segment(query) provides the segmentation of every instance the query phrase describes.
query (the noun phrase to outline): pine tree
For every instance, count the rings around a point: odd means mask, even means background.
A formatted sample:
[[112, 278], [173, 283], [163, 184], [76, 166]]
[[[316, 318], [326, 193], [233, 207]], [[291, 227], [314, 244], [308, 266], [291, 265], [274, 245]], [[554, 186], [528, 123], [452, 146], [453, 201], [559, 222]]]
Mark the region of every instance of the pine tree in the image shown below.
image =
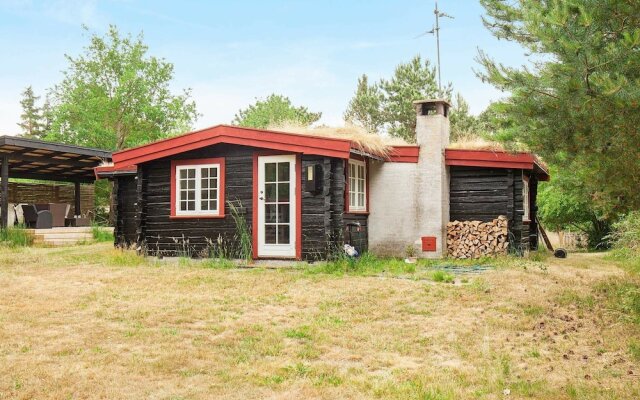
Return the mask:
[[22, 93], [22, 98], [20, 102], [23, 111], [20, 117], [21, 121], [18, 125], [22, 130], [22, 136], [30, 138], [39, 138], [43, 136], [42, 124], [43, 120], [42, 111], [36, 104], [40, 97], [35, 95], [32, 86], [28, 86]]
[[486, 10], [485, 25], [496, 37], [519, 43], [529, 53], [530, 65], [517, 68], [501, 65], [482, 52], [478, 58], [485, 70], [479, 76], [499, 89], [512, 95], [497, 108], [511, 122], [508, 136], [527, 145], [557, 167], [578, 177], [588, 195], [587, 202], [601, 209], [605, 215], [613, 215], [640, 208], [640, 126], [640, 3], [636, 1], [606, 0], [566, 0], [544, 1], [480, 0]]
[[[398, 64], [391, 79], [383, 79], [370, 85], [366, 75], [362, 75], [359, 79], [355, 95], [351, 100], [344, 115], [346, 121], [363, 127], [372, 132], [384, 131], [393, 136], [402, 138], [409, 142], [415, 142], [416, 115], [413, 101], [422, 99], [435, 98], [451, 99], [452, 93], [452, 84], [445, 86], [441, 91], [438, 87], [435, 69], [428, 60], [424, 60], [419, 56], [415, 56], [410, 62]], [[469, 113], [468, 105], [458, 93], [451, 116], [452, 130], [452, 138], [473, 133], [477, 134], [478, 125], [474, 116]]]

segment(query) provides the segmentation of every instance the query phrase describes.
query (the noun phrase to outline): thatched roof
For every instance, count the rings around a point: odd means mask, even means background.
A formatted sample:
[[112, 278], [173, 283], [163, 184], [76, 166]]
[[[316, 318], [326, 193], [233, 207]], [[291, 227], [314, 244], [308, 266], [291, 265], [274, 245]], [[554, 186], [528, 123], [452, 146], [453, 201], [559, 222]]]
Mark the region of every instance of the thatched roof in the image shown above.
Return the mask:
[[321, 137], [350, 140], [355, 147], [365, 153], [381, 157], [387, 157], [391, 152], [393, 146], [398, 146], [407, 145], [408, 143], [402, 139], [371, 133], [361, 127], [347, 124], [341, 127], [331, 127], [327, 126], [309, 127], [291, 123], [285, 123], [267, 127], [270, 130]]

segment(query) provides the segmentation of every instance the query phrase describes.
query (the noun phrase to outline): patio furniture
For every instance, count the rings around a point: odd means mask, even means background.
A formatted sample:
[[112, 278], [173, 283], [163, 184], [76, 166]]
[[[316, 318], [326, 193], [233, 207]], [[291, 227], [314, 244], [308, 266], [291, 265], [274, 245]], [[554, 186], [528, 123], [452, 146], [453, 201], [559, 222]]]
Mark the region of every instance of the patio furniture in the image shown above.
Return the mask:
[[52, 215], [53, 221], [53, 227], [65, 227], [65, 218], [70, 208], [70, 205], [62, 203], [50, 203], [48, 206], [49, 212], [50, 210]]
[[41, 229], [48, 229], [52, 228], [52, 224], [53, 220], [51, 212], [48, 210], [38, 210], [36, 205], [30, 204], [23, 204], [22, 207], [24, 217], [25, 225], [30, 228]]
[[76, 216], [72, 215], [70, 206], [67, 211], [67, 215], [65, 219], [65, 226], [70, 227], [86, 227], [91, 226], [91, 220], [88, 216]]

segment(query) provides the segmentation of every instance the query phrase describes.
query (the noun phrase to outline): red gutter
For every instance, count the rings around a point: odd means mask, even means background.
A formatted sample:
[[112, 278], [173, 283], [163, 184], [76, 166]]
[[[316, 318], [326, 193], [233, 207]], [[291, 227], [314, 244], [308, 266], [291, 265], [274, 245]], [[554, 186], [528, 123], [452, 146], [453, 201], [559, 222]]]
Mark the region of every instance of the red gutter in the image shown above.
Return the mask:
[[420, 146], [414, 145], [408, 145], [404, 146], [393, 146], [392, 151], [386, 161], [393, 162], [414, 163], [418, 162]]
[[546, 168], [534, 154], [530, 153], [511, 153], [496, 151], [480, 150], [445, 149], [446, 166], [469, 166], [495, 168], [510, 168], [528, 170], [534, 171], [540, 180], [546, 181], [550, 178], [549, 173]]

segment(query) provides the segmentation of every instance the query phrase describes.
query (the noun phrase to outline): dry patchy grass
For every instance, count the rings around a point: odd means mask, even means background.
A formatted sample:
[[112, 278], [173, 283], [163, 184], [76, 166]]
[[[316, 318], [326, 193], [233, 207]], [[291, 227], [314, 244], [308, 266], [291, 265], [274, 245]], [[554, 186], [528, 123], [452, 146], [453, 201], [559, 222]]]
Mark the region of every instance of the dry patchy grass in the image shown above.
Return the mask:
[[505, 389], [511, 398], [582, 399], [640, 398], [640, 361], [634, 354], [640, 346], [639, 326], [624, 319], [603, 297], [602, 285], [631, 278], [611, 261], [595, 255], [572, 255], [566, 260], [547, 260], [547, 269], [502, 266], [493, 271], [467, 277], [464, 284], [436, 283], [432, 281], [351, 275], [307, 274], [300, 270], [214, 269], [193, 262], [155, 263], [113, 249], [105, 243], [67, 248], [34, 248], [0, 249], [0, 398], [39, 399], [84, 398], [229, 399], [353, 398], [416, 399], [505, 398]]

